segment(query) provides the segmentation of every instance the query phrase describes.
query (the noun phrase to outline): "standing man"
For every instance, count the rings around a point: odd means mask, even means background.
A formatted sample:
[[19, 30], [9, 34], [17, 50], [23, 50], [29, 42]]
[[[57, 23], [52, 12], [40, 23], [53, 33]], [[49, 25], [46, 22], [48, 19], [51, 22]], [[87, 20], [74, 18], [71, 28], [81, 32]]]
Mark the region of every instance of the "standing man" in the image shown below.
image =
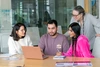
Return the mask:
[[47, 24], [47, 29], [48, 33], [43, 35], [40, 40], [39, 45], [39, 46], [42, 50], [45, 55], [54, 55], [52, 56], [56, 55], [56, 54], [58, 51], [65, 52], [68, 50], [69, 46], [68, 40], [67, 39], [65, 35], [57, 33], [58, 27], [57, 21], [55, 20], [50, 20]]

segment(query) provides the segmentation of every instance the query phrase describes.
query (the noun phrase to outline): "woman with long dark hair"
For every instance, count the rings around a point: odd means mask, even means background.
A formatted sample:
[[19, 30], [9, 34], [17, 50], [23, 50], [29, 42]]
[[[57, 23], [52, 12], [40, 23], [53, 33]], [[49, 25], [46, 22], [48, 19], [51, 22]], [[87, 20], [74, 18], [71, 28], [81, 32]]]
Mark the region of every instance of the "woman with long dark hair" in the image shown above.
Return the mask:
[[79, 24], [75, 22], [73, 22], [73, 23], [69, 25], [69, 31], [68, 32], [72, 40], [71, 39], [71, 44], [69, 49], [66, 53], [62, 53], [62, 55], [67, 56], [81, 57], [95, 57], [93, 56], [92, 55], [90, 51], [90, 45], [87, 37], [83, 35], [80, 35], [80, 30], [81, 28]]
[[21, 23], [17, 23], [17, 25], [16, 23], [12, 30], [11, 34], [8, 40], [9, 52], [10, 55], [18, 54], [22, 54], [22, 51], [21, 46], [32, 46], [32, 43], [29, 36], [25, 34], [27, 33], [26, 32], [27, 30], [25, 25]]

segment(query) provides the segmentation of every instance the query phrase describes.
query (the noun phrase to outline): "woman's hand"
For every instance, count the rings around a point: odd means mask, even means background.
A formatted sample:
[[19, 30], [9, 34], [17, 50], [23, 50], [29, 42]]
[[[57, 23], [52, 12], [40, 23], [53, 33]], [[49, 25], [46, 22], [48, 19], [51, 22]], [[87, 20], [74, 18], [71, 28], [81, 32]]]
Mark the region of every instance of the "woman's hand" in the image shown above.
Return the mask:
[[61, 56], [63, 54], [61, 52], [57, 52], [56, 54], [57, 56]]

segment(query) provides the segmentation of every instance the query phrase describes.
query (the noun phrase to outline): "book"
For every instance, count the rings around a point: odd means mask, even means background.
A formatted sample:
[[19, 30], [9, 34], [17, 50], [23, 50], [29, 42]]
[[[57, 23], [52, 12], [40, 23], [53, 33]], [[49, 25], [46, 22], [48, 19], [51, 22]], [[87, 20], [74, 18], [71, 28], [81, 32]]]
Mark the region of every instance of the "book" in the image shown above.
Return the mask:
[[76, 66], [74, 67], [79, 66], [85, 66], [92, 67], [92, 63], [89, 61], [68, 61], [66, 62], [56, 62], [55, 66], [58, 67], [63, 67], [72, 66]]
[[63, 59], [67, 56], [54, 56], [53, 59]]
[[74, 61], [73, 67], [74, 66], [92, 66], [92, 63], [89, 61]]
[[58, 67], [62, 67], [69, 66], [73, 66], [73, 62], [56, 62], [55, 66]]

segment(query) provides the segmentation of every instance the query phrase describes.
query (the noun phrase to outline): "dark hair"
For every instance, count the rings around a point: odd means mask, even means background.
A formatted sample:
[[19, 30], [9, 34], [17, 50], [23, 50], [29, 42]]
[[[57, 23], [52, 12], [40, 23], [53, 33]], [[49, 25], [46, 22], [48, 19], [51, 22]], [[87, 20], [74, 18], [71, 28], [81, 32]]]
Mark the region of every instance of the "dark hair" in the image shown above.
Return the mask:
[[77, 22], [74, 22], [68, 26], [71, 27], [71, 28], [74, 32], [76, 34], [76, 38], [72, 37], [72, 48], [73, 50], [71, 51], [75, 51], [75, 55], [76, 53], [76, 48], [77, 38], [79, 37], [81, 28], [79, 24]]
[[[10, 36], [13, 37], [14, 40], [17, 41], [21, 38], [16, 34], [16, 31], [18, 31], [22, 25], [23, 26], [24, 26], [25, 31], [25, 35], [27, 30], [26, 27], [23, 23], [18, 23], [16, 24], [15, 24], [12, 30], [12, 32]], [[24, 38], [26, 36], [21, 37]]]
[[76, 22], [74, 22], [70, 24], [69, 27], [71, 27], [75, 34], [76, 34], [76, 38], [80, 35], [80, 31], [81, 29], [80, 25]]
[[55, 24], [56, 28], [58, 25], [56, 20], [50, 20], [47, 24], [47, 25], [50, 24]]
[[83, 16], [85, 15], [85, 11], [82, 6], [78, 5], [80, 6], [77, 6], [73, 9], [79, 12], [80, 15], [82, 12]]

